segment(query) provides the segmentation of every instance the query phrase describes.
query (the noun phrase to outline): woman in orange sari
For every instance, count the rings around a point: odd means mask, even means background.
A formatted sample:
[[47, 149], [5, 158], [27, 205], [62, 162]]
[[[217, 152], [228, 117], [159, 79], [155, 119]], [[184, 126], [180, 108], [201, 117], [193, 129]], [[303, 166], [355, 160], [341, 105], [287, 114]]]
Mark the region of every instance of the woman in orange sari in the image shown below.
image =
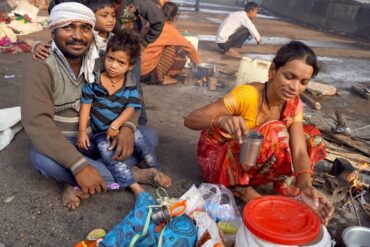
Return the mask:
[[[235, 195], [247, 202], [255, 197], [261, 196], [252, 186], [273, 182], [275, 191], [283, 195], [290, 196], [300, 195], [303, 202], [312, 207], [320, 216], [323, 223], [327, 224], [332, 216], [334, 208], [324, 195], [312, 186], [313, 167], [316, 162], [325, 158], [326, 154], [318, 129], [311, 125], [303, 125], [303, 106], [299, 96], [306, 88], [311, 78], [318, 74], [318, 69], [316, 56], [310, 48], [301, 42], [292, 41], [279, 49], [269, 69], [267, 83], [253, 83], [237, 86], [222, 99], [194, 111], [185, 120], [184, 125], [195, 130], [202, 130], [198, 148], [198, 157], [204, 181], [212, 183], [220, 183], [233, 189]], [[256, 165], [248, 169], [240, 164], [239, 159], [240, 146], [242, 139], [251, 130], [257, 130], [265, 136]]]
[[165, 20], [162, 32], [154, 42], [150, 44], [142, 51], [141, 68], [141, 81], [148, 84], [172, 84], [177, 82], [176, 78], [184, 68], [188, 56], [193, 64], [199, 64], [200, 60], [199, 55], [195, 48], [176, 28], [175, 23], [177, 19], [178, 7], [174, 2], [165, 2], [162, 7], [162, 10]]

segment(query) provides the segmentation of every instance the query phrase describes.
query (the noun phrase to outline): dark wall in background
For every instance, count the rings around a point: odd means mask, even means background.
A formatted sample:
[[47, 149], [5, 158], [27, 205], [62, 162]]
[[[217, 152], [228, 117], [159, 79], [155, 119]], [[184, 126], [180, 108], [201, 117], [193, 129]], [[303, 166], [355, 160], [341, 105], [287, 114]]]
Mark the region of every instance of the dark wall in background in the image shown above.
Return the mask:
[[312, 25], [327, 30], [334, 30], [338, 32], [343, 32], [351, 36], [359, 37], [365, 39], [370, 40], [370, 5], [358, 3], [347, 0], [263, 0], [262, 5], [265, 8], [277, 14], [294, 20]]

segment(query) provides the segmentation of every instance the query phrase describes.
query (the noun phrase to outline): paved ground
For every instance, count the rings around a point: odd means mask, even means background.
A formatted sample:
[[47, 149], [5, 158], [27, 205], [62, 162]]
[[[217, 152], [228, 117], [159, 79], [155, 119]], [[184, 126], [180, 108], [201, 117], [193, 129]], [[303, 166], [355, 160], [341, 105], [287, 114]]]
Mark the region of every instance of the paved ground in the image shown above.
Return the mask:
[[[0, 180], [2, 184], [0, 192], [0, 242], [8, 246], [70, 246], [84, 238], [89, 231], [95, 228], [111, 229], [134, 205], [134, 198], [129, 191], [112, 192], [98, 195], [83, 202], [75, 212], [68, 212], [61, 204], [62, 187], [44, 178], [33, 169], [28, 156], [30, 143], [23, 130], [6, 149], [0, 152]], [[318, 99], [323, 103], [323, 112], [328, 116], [333, 116], [334, 109], [339, 109], [348, 116], [353, 130], [370, 124], [369, 113], [369, 102], [352, 94], [348, 89], [352, 82], [366, 82], [370, 76], [369, 72], [370, 56], [369, 43], [318, 31], [299, 26], [274, 18], [263, 12], [256, 24], [264, 38], [261, 47], [251, 44], [242, 48], [242, 53], [255, 57], [270, 59], [279, 46], [288, 40], [295, 39], [303, 40], [312, 45], [319, 56], [323, 68], [322, 73], [318, 78], [324, 82], [336, 85], [342, 91], [342, 95]], [[144, 86], [145, 99], [148, 109], [149, 125], [157, 130], [160, 140], [158, 155], [163, 165], [163, 169], [173, 177], [174, 184], [169, 190], [170, 196], [181, 196], [193, 183], [198, 185], [202, 182], [196, 160], [196, 152], [198, 133], [183, 127], [183, 118], [192, 110], [224, 95], [229, 89], [219, 89], [215, 92], [211, 92], [204, 88], [179, 83], [172, 86]], [[217, 64], [227, 74], [221, 74], [221, 79], [225, 80], [230, 89], [234, 84], [235, 76], [230, 76], [237, 71], [239, 61], [222, 55], [212, 40], [218, 26], [227, 13], [236, 9], [228, 0], [213, 0], [213, 3], [202, 4], [200, 13], [193, 12], [190, 5], [182, 4], [181, 12], [182, 16], [178, 21], [178, 26], [181, 30], [199, 34], [201, 39], [199, 49], [203, 61]], [[0, 108], [19, 105], [19, 89], [21, 84], [27, 82], [22, 73], [24, 69], [32, 60], [29, 54], [11, 55], [0, 54]], [[336, 217], [328, 227], [333, 236], [339, 243], [341, 232], [345, 226], [357, 224], [353, 217], [353, 213], [337, 212]], [[38, 39], [47, 40], [49, 33], [45, 30], [27, 37]], [[14, 74], [16, 79], [4, 79], [4, 74]], [[369, 135], [368, 128], [358, 132], [359, 135]], [[153, 187], [146, 187], [148, 191], [154, 194]], [[363, 217], [364, 224], [370, 223]], [[14, 197], [9, 203], [5, 201]], [[217, 5], [224, 2], [223, 6]]]

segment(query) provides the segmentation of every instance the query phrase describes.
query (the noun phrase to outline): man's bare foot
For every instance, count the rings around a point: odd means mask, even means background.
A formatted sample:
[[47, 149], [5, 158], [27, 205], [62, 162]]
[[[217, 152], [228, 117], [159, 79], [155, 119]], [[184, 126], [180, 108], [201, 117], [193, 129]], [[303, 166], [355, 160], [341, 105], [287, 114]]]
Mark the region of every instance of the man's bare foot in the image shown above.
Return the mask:
[[162, 82], [161, 81], [161, 85], [168, 85], [177, 83], [177, 80], [174, 78], [169, 76], [165, 76]]
[[88, 195], [90, 194], [84, 193], [81, 191], [76, 191], [74, 187], [74, 186], [69, 185], [65, 185], [64, 191], [62, 197], [62, 201], [64, 206], [70, 210], [75, 210], [80, 204], [80, 200], [82, 199], [86, 199], [90, 196]]
[[249, 186], [247, 187], [242, 187], [236, 186], [238, 187], [233, 188], [232, 191], [235, 197], [236, 197], [242, 200], [247, 203], [251, 200], [258, 197], [259, 197], [263, 196], [257, 192], [254, 188]]
[[142, 169], [135, 167], [134, 166], [133, 173], [134, 177], [137, 182], [140, 183], [146, 184], [150, 184], [154, 186], [159, 186], [167, 188], [171, 186], [172, 184], [172, 180], [169, 176], [155, 168], [150, 168]]
[[241, 56], [239, 52], [233, 48], [231, 48], [226, 52], [224, 53], [225, 55], [230, 56], [236, 58], [241, 58]]

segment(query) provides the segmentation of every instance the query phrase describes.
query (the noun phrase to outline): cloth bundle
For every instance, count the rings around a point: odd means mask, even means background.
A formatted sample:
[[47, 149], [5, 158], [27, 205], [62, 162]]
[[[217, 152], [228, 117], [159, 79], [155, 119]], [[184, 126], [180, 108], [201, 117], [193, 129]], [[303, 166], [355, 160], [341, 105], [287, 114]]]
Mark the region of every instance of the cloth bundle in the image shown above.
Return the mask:
[[9, 108], [1, 109], [0, 112], [0, 151], [4, 149], [12, 140], [17, 133], [22, 129], [21, 120], [21, 108], [19, 107], [12, 107], [14, 108]]

